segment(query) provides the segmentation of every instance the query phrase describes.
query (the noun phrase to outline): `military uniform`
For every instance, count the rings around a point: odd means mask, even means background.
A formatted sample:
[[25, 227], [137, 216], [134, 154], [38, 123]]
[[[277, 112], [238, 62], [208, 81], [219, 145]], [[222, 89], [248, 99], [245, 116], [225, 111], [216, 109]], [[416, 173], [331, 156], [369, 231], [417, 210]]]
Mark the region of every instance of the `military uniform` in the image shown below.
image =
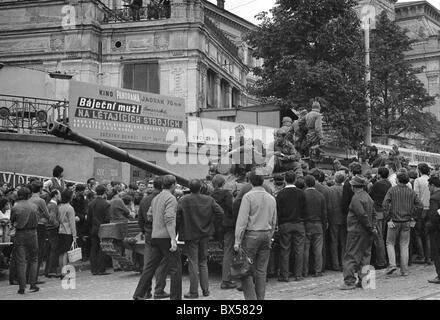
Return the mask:
[[306, 139], [307, 137], [307, 144], [309, 148], [315, 146], [320, 145], [323, 138], [322, 127], [322, 115], [320, 111], [319, 107], [315, 106], [312, 109], [305, 117], [307, 132]]
[[273, 145], [273, 151], [282, 153], [285, 157], [281, 156], [275, 155], [274, 168], [274, 172], [283, 172], [287, 171], [292, 170], [299, 176], [303, 176], [302, 169], [300, 161], [300, 156], [291, 142], [285, 140], [280, 144], [276, 142]]

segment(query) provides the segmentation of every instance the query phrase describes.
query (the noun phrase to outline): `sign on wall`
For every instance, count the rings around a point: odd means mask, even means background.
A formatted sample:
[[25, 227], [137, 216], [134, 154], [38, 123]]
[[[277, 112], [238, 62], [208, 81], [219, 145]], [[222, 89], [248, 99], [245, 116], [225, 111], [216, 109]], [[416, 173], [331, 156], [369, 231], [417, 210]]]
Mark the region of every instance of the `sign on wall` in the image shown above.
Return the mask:
[[82, 82], [70, 81], [69, 112], [70, 127], [75, 131], [96, 139], [125, 141], [126, 142], [140, 142], [160, 144], [169, 144], [174, 141], [166, 141], [167, 133], [172, 130], [182, 130], [186, 133], [186, 124], [184, 99], [125, 89], [96, 85]]
[[109, 181], [117, 181], [122, 182], [122, 163], [113, 159], [108, 158], [104, 158], [94, 157], [94, 178], [100, 183], [106, 180]]
[[[31, 178], [36, 178], [42, 182], [46, 182], [46, 181], [51, 179], [50, 177], [40, 176], [20, 173], [8, 172], [4, 171], [0, 171], [0, 185], [7, 183], [10, 187], [14, 188], [20, 185], [24, 185], [28, 184]], [[65, 180], [66, 182], [70, 182], [79, 183], [74, 181], [69, 180]]]

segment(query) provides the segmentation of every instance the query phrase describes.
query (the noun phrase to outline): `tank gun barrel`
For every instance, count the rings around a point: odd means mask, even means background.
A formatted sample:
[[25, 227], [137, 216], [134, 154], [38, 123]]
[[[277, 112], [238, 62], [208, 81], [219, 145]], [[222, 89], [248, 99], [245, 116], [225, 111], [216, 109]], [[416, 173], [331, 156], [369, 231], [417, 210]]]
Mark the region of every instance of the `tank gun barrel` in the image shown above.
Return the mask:
[[54, 121], [49, 123], [48, 132], [53, 135], [68, 140], [73, 141], [93, 149], [98, 153], [102, 154], [116, 160], [128, 163], [157, 175], [171, 175], [175, 176], [178, 183], [186, 187], [189, 187], [189, 180], [173, 172], [135, 156], [131, 155], [127, 151], [123, 150], [103, 141], [93, 139], [75, 132], [70, 128], [64, 124]]

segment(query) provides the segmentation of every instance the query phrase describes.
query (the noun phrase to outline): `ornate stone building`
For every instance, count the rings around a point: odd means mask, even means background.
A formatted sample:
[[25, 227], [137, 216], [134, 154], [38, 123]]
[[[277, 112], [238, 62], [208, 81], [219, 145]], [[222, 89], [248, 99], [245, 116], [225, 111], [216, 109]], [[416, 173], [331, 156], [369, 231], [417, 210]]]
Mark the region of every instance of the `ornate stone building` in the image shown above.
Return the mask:
[[219, 0], [217, 6], [205, 0], [144, 1], [138, 20], [134, 21], [130, 11], [122, 0], [92, 0], [76, 1], [52, 0], [38, 1], [0, 0], [0, 61], [3, 67], [0, 73], [0, 93], [61, 99], [68, 98], [68, 88], [66, 81], [49, 78], [48, 72], [60, 72], [72, 75], [74, 80], [182, 97], [186, 102], [186, 113], [195, 114], [204, 109], [229, 109], [249, 106], [258, 102], [247, 94], [247, 83], [254, 79], [249, 69], [257, 63], [244, 42], [244, 35], [255, 25], [223, 9], [225, 1]]

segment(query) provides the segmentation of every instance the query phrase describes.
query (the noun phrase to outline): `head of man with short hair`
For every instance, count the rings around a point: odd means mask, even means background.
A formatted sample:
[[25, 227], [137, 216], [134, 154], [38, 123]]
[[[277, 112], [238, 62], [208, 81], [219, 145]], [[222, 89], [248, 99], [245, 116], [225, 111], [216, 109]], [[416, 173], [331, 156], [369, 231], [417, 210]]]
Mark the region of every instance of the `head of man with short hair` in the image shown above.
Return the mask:
[[106, 185], [102, 184], [101, 184], [97, 186], [95, 191], [96, 191], [97, 196], [102, 196], [106, 193], [107, 189]]
[[311, 188], [315, 187], [316, 181], [314, 177], [315, 176], [309, 175], [308, 175], [303, 179], [305, 180], [305, 184], [307, 188]]
[[53, 177], [58, 178], [62, 178], [64, 169], [61, 166], [57, 165], [56, 165], [53, 170]]
[[67, 182], [69, 183], [66, 183], [66, 188], [72, 190], [72, 192], [75, 188], [75, 183], [71, 182]]
[[63, 204], [70, 203], [72, 201], [73, 195], [73, 191], [68, 189], [65, 189], [61, 194], [61, 203]]
[[124, 205], [129, 206], [133, 201], [133, 197], [131, 195], [127, 194], [122, 197], [122, 201], [124, 202]]
[[224, 186], [226, 179], [221, 175], [218, 174], [214, 176], [212, 180], [212, 184], [215, 190], [216, 189], [220, 189]]
[[25, 187], [21, 187], [17, 192], [17, 200], [27, 200], [29, 199], [31, 195], [31, 191], [27, 188]]
[[418, 169], [422, 176], [423, 175], [429, 175], [430, 171], [430, 169], [428, 165], [429, 164], [424, 163], [421, 163], [418, 165]]
[[335, 174], [335, 182], [337, 185], [341, 185], [345, 180], [345, 174], [343, 172], [339, 171]]
[[163, 185], [163, 189], [171, 190], [171, 189], [175, 188], [176, 183], [176, 179], [175, 176], [171, 175], [166, 175], [164, 176], [162, 181]]
[[440, 178], [436, 176], [431, 177], [428, 181], [429, 185], [435, 188], [439, 188], [440, 190]]
[[193, 179], [189, 182], [189, 186], [190, 192], [195, 194], [200, 193], [200, 192], [202, 185], [200, 180], [198, 179]]
[[61, 194], [59, 190], [58, 189], [54, 189], [50, 194], [50, 198], [51, 200], [55, 200], [56, 202], [60, 202], [61, 198]]
[[397, 179], [399, 183], [405, 185], [409, 183], [409, 177], [408, 173], [403, 172], [399, 172], [397, 175]]
[[255, 171], [251, 171], [249, 177], [250, 183], [251, 183], [253, 187], [258, 187], [263, 185], [264, 181], [264, 177], [262, 175], [258, 175]]
[[153, 188], [157, 190], [162, 190], [163, 186], [162, 177], [160, 176], [155, 177], [152, 181], [153, 187]]
[[353, 176], [359, 175], [362, 174], [362, 167], [360, 163], [358, 162], [354, 162], [350, 164], [350, 171]]
[[40, 194], [42, 190], [43, 186], [43, 183], [41, 181], [37, 180], [35, 181], [33, 181], [30, 186], [31, 188], [32, 193], [36, 194]]
[[389, 175], [389, 169], [385, 167], [380, 167], [378, 170], [378, 175], [379, 175], [381, 179], [388, 179]]
[[285, 173], [285, 180], [287, 184], [291, 185], [295, 183], [297, 177], [294, 171], [289, 171]]

